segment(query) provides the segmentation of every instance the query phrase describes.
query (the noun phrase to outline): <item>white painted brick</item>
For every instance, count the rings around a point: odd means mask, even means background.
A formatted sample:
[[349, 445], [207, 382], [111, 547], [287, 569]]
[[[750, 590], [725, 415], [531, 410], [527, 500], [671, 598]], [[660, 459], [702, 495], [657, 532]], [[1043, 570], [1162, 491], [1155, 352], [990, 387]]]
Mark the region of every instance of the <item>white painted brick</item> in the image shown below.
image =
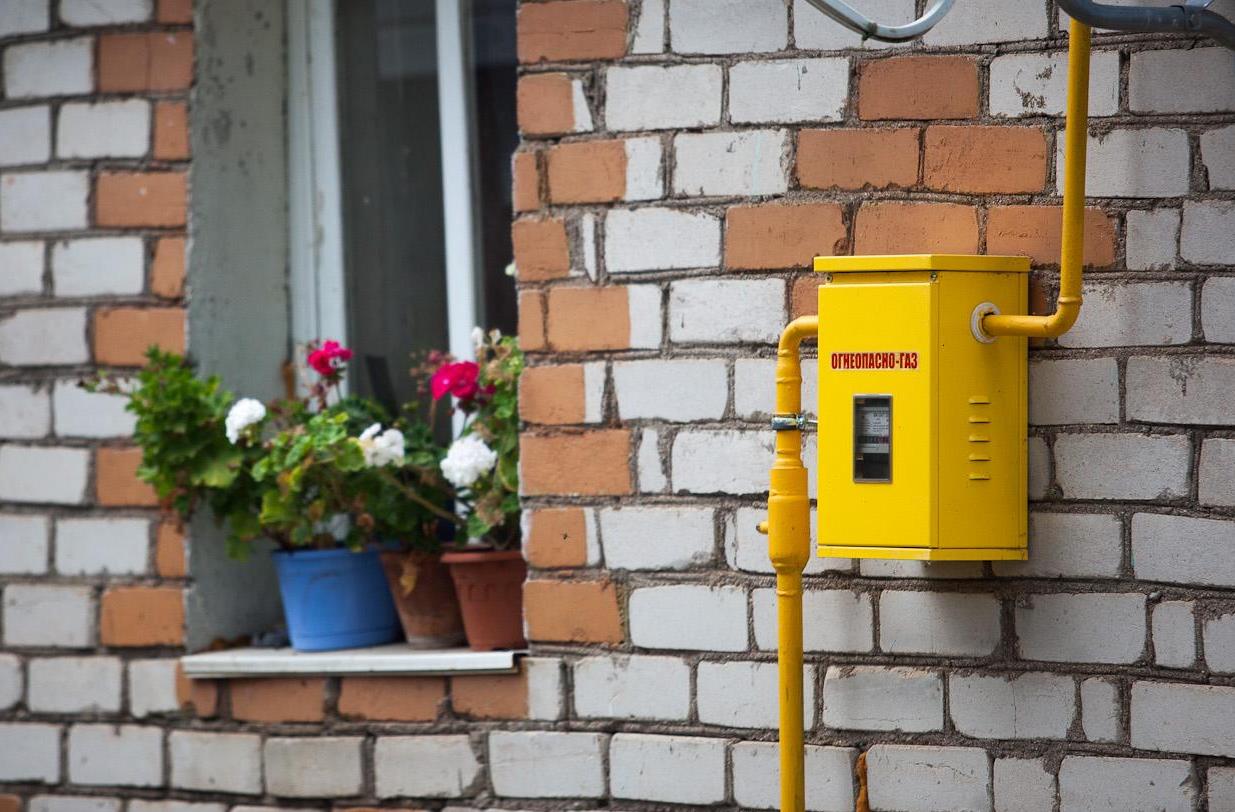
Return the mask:
[[[908, 47], [908, 44], [896, 44], [867, 39], [830, 19], [810, 5], [807, 0], [793, 0], [794, 18], [794, 42], [798, 49], [831, 51], [845, 49], [863, 50]], [[917, 17], [913, 0], [867, 0], [859, 9], [868, 17], [889, 25], [909, 23]]]
[[1068, 347], [1153, 346], [1189, 343], [1192, 332], [1192, 291], [1189, 283], [1179, 282], [1159, 283], [1097, 283], [1084, 285], [1083, 316], [1075, 327], [1059, 339], [1060, 346]]
[[5, 418], [0, 427], [0, 435], [7, 439], [40, 438], [48, 434], [51, 422], [51, 404], [48, 390], [21, 384], [0, 385], [0, 412]]
[[93, 55], [92, 36], [46, 42], [36, 42], [8, 46], [4, 51], [5, 96], [9, 99], [91, 93], [94, 88], [92, 69]]
[[725, 781], [726, 742], [720, 739], [680, 736], [666, 736], [630, 733], [620, 733], [613, 736], [610, 745], [610, 792], [614, 798], [701, 805], [721, 802], [726, 798]]
[[1119, 423], [1120, 399], [1118, 366], [1116, 358], [1092, 358], [1088, 359], [1053, 359], [1030, 363], [1029, 408], [1030, 424], [1037, 425], [1084, 423]]
[[1230, 812], [1235, 809], [1235, 768], [1229, 767], [1210, 767], [1207, 772], [1208, 791], [1207, 796], [1209, 812]]
[[1131, 692], [1131, 746], [1140, 749], [1230, 757], [1235, 756], [1235, 737], [1230, 736], [1235, 724], [1235, 687], [1146, 682], [1135, 682]]
[[0, 110], [0, 166], [17, 166], [44, 163], [49, 160], [51, 152], [51, 123], [50, 108], [43, 105]]
[[1018, 758], [996, 758], [993, 765], [994, 787], [994, 812], [1054, 812], [1054, 802], [1056, 791], [1054, 776], [1049, 773], [1041, 760]]
[[[378, 738], [374, 749], [375, 792], [378, 798], [405, 797], [460, 797], [469, 791], [481, 773], [481, 766], [474, 753], [468, 735], [385, 736]], [[495, 758], [493, 764], [495, 774], [502, 767]]]
[[682, 65], [669, 67], [651, 66], [611, 67], [606, 70], [606, 122], [611, 131], [629, 131], [711, 126], [720, 123], [722, 83], [722, 67], [715, 65]]
[[311, 798], [328, 797], [353, 797], [363, 792], [361, 737], [269, 738], [264, 746], [266, 793], [281, 797]]
[[788, 188], [789, 163], [788, 159], [789, 139], [785, 130], [751, 130], [745, 131], [678, 135], [674, 141], [675, 166], [673, 178], [673, 191], [676, 196], [761, 196], [783, 194]]
[[169, 734], [169, 755], [171, 763], [171, 786], [180, 789], [223, 793], [256, 795], [262, 793], [261, 738], [258, 734], [207, 732], [176, 730]]
[[626, 157], [626, 179], [624, 200], [629, 201], [654, 200], [664, 196], [664, 176], [662, 160], [662, 147], [659, 137], [628, 138], [624, 142], [624, 150]]
[[49, 522], [44, 515], [0, 514], [0, 573], [23, 574], [41, 574], [48, 570]]
[[890, 653], [921, 653], [964, 656], [986, 656], [998, 646], [1000, 638], [1000, 604], [994, 595], [905, 591], [884, 591], [880, 598], [880, 645], [883, 651]]
[[[735, 361], [734, 371], [735, 413], [739, 418], [763, 420], [770, 417], [775, 410], [774, 400], [775, 392], [775, 359], [762, 359], [740, 358]], [[816, 359], [802, 359], [802, 407], [805, 414], [815, 416], [817, 412], [818, 398], [818, 367]]]
[[670, 657], [631, 655], [586, 657], [576, 662], [573, 669], [575, 710], [579, 717], [660, 720], [686, 720], [690, 711], [691, 680], [690, 667], [682, 660]]
[[665, 461], [659, 450], [659, 435], [656, 430], [646, 429], [641, 432], [637, 461], [639, 488], [640, 492], [649, 493], [657, 493], [662, 492], [668, 487], [668, 481], [665, 475], [664, 466]]
[[42, 795], [30, 798], [27, 807], [28, 812], [120, 812], [121, 806], [121, 800], [116, 798]]
[[6, 445], [0, 447], [0, 499], [18, 502], [69, 504], [81, 503], [84, 499], [90, 453], [84, 449], [33, 447]]
[[0, 242], [0, 296], [9, 296], [41, 293], [43, 289], [44, 254], [43, 243], [39, 241]]
[[642, 0], [639, 7], [639, 15], [631, 48], [631, 54], [662, 53], [665, 49], [665, 0]]
[[511, 797], [562, 798], [598, 798], [604, 795], [605, 785], [603, 766], [603, 752], [607, 738], [604, 734], [538, 731], [516, 732], [492, 731], [488, 739], [489, 763], [492, 783], [495, 795]]
[[1212, 343], [1235, 344], [1235, 277], [1214, 277], [1205, 281], [1202, 291], [1201, 306], [1202, 331], [1206, 341]]
[[831, 666], [827, 669], [823, 689], [823, 726], [834, 729], [877, 730], [915, 732], [943, 730], [943, 683], [938, 673], [912, 668], [872, 666]]
[[[171, 800], [153, 800], [131, 799], [128, 803], [128, 812], [226, 812], [226, 805], [217, 803], [200, 803]], [[240, 807], [233, 807], [234, 810]]]
[[[805, 750], [805, 809], [814, 812], [851, 812], [855, 803], [853, 773], [857, 750], [849, 748], [806, 745]], [[733, 780], [734, 800], [740, 807], [758, 809], [778, 809], [780, 805], [780, 781], [779, 747], [776, 742], [739, 742], [732, 747]]]
[[[728, 662], [703, 662], [698, 665], [696, 686], [698, 719], [701, 723], [727, 727], [772, 729], [778, 726], [778, 664], [771, 663], [732, 661]], [[814, 668], [806, 665], [803, 669], [803, 716], [806, 728], [814, 727]]]
[[1036, 3], [1027, 3], [1022, 0], [957, 0], [952, 12], [923, 37], [923, 42], [929, 46], [962, 45], [1042, 38], [1048, 34], [1048, 20], [1045, 8]]
[[1180, 210], [1175, 208], [1162, 208], [1151, 210], [1134, 210], [1127, 213], [1126, 254], [1126, 267], [1131, 270], [1156, 270], [1171, 269], [1175, 267], [1180, 231]]
[[786, 0], [674, 0], [670, 5], [670, 45], [673, 52], [691, 54], [721, 54], [780, 51], [788, 46], [788, 16]]
[[1049, 448], [1042, 437], [1028, 437], [1028, 495], [1031, 500], [1039, 500], [1045, 498], [1050, 485], [1051, 467], [1051, 456]]
[[144, 718], [153, 714], [176, 712], [180, 707], [176, 686], [177, 680], [177, 660], [168, 658], [132, 660], [128, 664], [129, 711], [135, 718]]
[[1151, 422], [1230, 425], [1230, 397], [1235, 388], [1235, 357], [1172, 356], [1168, 357], [1134, 357], [1128, 360], [1126, 379], [1127, 395], [1126, 411], [1129, 420]]
[[573, 126], [571, 132], [577, 133], [584, 132], [590, 132], [595, 128], [589, 102], [583, 83], [580, 79], [571, 77], [571, 83]]
[[1199, 483], [1199, 500], [1204, 505], [1235, 506], [1235, 478], [1230, 475], [1231, 471], [1235, 471], [1235, 439], [1207, 438], [1203, 442], [1198, 475]]
[[1208, 175], [1210, 189], [1235, 189], [1235, 127], [1229, 126], [1204, 132], [1200, 138], [1201, 156]]
[[695, 507], [628, 507], [598, 511], [605, 562], [608, 568], [616, 570], [679, 570], [696, 568], [714, 561], [716, 547], [713, 511]]
[[1122, 433], [1118, 434], [1066, 434], [1057, 436], [1054, 448], [1057, 481], [1065, 497], [1073, 499], [1167, 499], [1187, 496], [1191, 450], [1190, 439], [1184, 435], [1147, 435]]
[[[712, 651], [744, 651], [748, 648], [746, 591], [738, 587], [728, 586], [713, 587], [683, 584], [639, 588], [632, 592], [629, 605], [630, 640], [636, 647]], [[665, 618], [675, 618], [673, 623], [666, 623]]]
[[1212, 671], [1218, 673], [1235, 673], [1235, 614], [1225, 614], [1205, 619], [1202, 625], [1206, 666]]
[[1026, 673], [1013, 676], [979, 674], [951, 676], [949, 682], [951, 716], [958, 732], [974, 738], [1005, 739], [1065, 739], [1074, 717], [1075, 685], [1071, 677], [1046, 673]]
[[8, 0], [0, 17], [0, 38], [18, 34], [46, 31], [50, 25], [50, 0]]
[[95, 616], [90, 587], [81, 586], [64, 586], [11, 584], [4, 588], [3, 603], [4, 642], [7, 646], [84, 647], [93, 645]]
[[60, 747], [61, 729], [58, 725], [32, 723], [0, 723], [0, 780], [8, 782], [35, 782], [53, 784], [60, 783], [61, 753]]
[[145, 156], [149, 148], [151, 110], [149, 101], [135, 99], [90, 103], [71, 103], [63, 105], [60, 110], [57, 132], [57, 157], [86, 159], [106, 157], [137, 158]]
[[1153, 607], [1151, 624], [1155, 655], [1155, 663], [1163, 667], [1176, 668], [1189, 668], [1194, 665], [1196, 658], [1196, 637], [1193, 604], [1183, 601], [1165, 601]]
[[0, 654], [0, 710], [7, 710], [21, 701], [24, 693], [25, 682], [23, 676], [21, 659], [15, 655], [9, 654]]
[[868, 776], [871, 809], [905, 812], [990, 812], [991, 770], [986, 752], [980, 748], [908, 746], [883, 744], [872, 747], [868, 752]]
[[1136, 575], [1139, 579], [1192, 585], [1235, 586], [1235, 560], [1229, 554], [1235, 542], [1235, 521], [1137, 513], [1132, 518], [1132, 559]]
[[[1068, 60], [1066, 52], [1040, 53], [1010, 54], [996, 57], [990, 65], [990, 110], [992, 115], [1002, 117], [1062, 115], [1066, 109]], [[1089, 116], [1094, 117], [1112, 116], [1118, 112], [1119, 81], [1119, 51], [1094, 51], [1090, 65]]]
[[1235, 111], [1235, 88], [1228, 82], [1196, 80], [1200, 77], [1230, 75], [1235, 72], [1235, 54], [1221, 47], [1141, 51], [1131, 56], [1129, 74], [1129, 107], [1133, 112], [1163, 113], [1216, 112]]
[[728, 399], [728, 369], [724, 359], [685, 359], [669, 360], [654, 359], [614, 363], [613, 371], [620, 420], [661, 419], [676, 422], [687, 422], [695, 420], [716, 420], [723, 417]]
[[768, 486], [768, 472], [774, 457], [774, 437], [771, 432], [746, 432], [727, 430], [683, 430], [676, 435], [672, 451], [673, 484], [674, 492], [751, 494], [766, 493]]
[[1123, 812], [1190, 812], [1194, 809], [1195, 779], [1188, 761], [1075, 756], [1064, 757], [1059, 774], [1060, 796], [1060, 812], [1088, 812], [1099, 809], [1119, 810]]
[[782, 122], [786, 123], [838, 121], [843, 118], [848, 97], [849, 61], [843, 57], [792, 60], [743, 62], [731, 67], [729, 73], [729, 105], [731, 122], [738, 123]]
[[[809, 652], [870, 652], [873, 647], [873, 613], [870, 595], [847, 590], [805, 589], [803, 593], [803, 648]], [[775, 588], [755, 589], [752, 596], [756, 647], [765, 650], [777, 650], [777, 613]]]
[[598, 423], [602, 421], [603, 417], [606, 380], [606, 366], [604, 362], [593, 362], [583, 364], [584, 385], [584, 423]]
[[68, 779], [75, 784], [109, 786], [157, 787], [164, 785], [163, 770], [163, 742], [164, 732], [161, 728], [130, 725], [90, 724], [77, 724], [70, 729], [68, 739]]
[[52, 398], [55, 417], [55, 431], [58, 436], [102, 438], [131, 436], [136, 423], [136, 416], [126, 410], [127, 399], [124, 395], [87, 392], [74, 380], [56, 381]]
[[1092, 578], [1114, 578], [1119, 576], [1122, 556], [1122, 523], [1118, 516], [1101, 514], [1031, 512], [1029, 517], [1030, 547], [1029, 560], [1020, 562], [993, 562], [995, 575], [1010, 577]]
[[1180, 237], [1180, 255], [1187, 261], [1198, 264], [1229, 265], [1235, 248], [1235, 201], [1184, 201]]
[[28, 666], [28, 688], [27, 705], [31, 711], [54, 713], [118, 712], [121, 706], [122, 661], [114, 657], [57, 657], [30, 659]]
[[143, 22], [149, 20], [152, 12], [152, 0], [109, 0], [103, 4], [95, 0], [62, 0], [60, 7], [60, 17], [67, 25], [80, 27]]
[[709, 214], [662, 208], [644, 208], [631, 210], [620, 209], [611, 211], [606, 218], [605, 237], [606, 265], [611, 273], [626, 273], [684, 268], [717, 267], [720, 261], [721, 224], [719, 218]]
[[150, 537], [149, 521], [144, 518], [66, 518], [57, 520], [55, 538], [55, 564], [57, 572], [68, 575], [139, 574], [146, 572]]
[[656, 285], [627, 285], [630, 328], [630, 344], [632, 349], [656, 349], [660, 347], [662, 339], [661, 288]]
[[[1086, 170], [1086, 193], [1093, 197], [1126, 197], [1145, 198], [1181, 196], [1188, 194], [1190, 175], [1190, 153], [1187, 133], [1183, 129], [1154, 128], [1150, 129], [1117, 129], [1103, 135], [1089, 137]], [[1061, 194], [1064, 175], [1064, 139], [1060, 137], [1057, 144], [1056, 167], [1057, 189]]]
[[81, 308], [41, 309], [22, 310], [0, 322], [0, 362], [19, 366], [27, 366], [86, 363], [91, 355], [86, 342], [86, 311]]
[[[774, 572], [769, 556], [767, 536], [758, 532], [757, 525], [768, 517], [766, 509], [740, 508], [725, 524], [725, 551], [726, 561], [730, 568], [740, 571], [770, 574]], [[804, 570], [804, 574], [811, 575], [832, 571], [851, 572], [853, 565], [852, 559], [813, 556], [813, 550]], [[810, 516], [811, 526], [811, 538], [816, 538], [817, 515], [813, 509]]]
[[1106, 742], [1117, 742], [1120, 738], [1120, 711], [1118, 701], [1118, 687], [1110, 681], [1100, 678], [1092, 678], [1083, 681], [1081, 687], [1082, 728], [1086, 738], [1091, 741]]
[[969, 561], [948, 562], [944, 561], [929, 562], [925, 561], [862, 559], [858, 562], [860, 574], [864, 577], [875, 578], [909, 578], [934, 580], [943, 579], [971, 579], [984, 577], [984, 570], [981, 562]]
[[678, 343], [733, 343], [746, 342], [775, 343], [785, 322], [784, 281], [777, 279], [693, 279], [675, 282], [670, 285], [669, 319], [671, 340]]
[[1025, 598], [1027, 605], [1017, 607], [1015, 614], [1020, 653], [1023, 659], [1062, 662], [1110, 663], [1132, 663], [1143, 655], [1145, 647], [1145, 597], [1139, 594], [1040, 594]]
[[75, 297], [99, 295], [132, 295], [141, 293], [144, 286], [144, 246], [140, 237], [103, 237], [60, 241], [53, 244], [51, 264], [54, 290], [57, 296]]
[[87, 227], [87, 198], [89, 191], [88, 173], [79, 171], [53, 170], [5, 174], [0, 180], [0, 231], [9, 232], [54, 231], [83, 229]]
[[524, 657], [522, 661], [527, 680], [528, 706], [528, 718], [536, 720], [557, 720], [563, 717], [563, 698], [562, 661], [556, 658], [538, 657]]

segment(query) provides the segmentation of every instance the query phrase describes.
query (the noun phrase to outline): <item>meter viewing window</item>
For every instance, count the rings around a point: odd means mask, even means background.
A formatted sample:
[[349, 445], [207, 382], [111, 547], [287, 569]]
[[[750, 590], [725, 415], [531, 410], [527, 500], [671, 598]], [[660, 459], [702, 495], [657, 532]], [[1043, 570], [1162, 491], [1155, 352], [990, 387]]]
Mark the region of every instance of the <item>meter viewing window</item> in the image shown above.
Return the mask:
[[854, 482], [891, 482], [891, 396], [881, 395], [856, 395], [854, 399]]

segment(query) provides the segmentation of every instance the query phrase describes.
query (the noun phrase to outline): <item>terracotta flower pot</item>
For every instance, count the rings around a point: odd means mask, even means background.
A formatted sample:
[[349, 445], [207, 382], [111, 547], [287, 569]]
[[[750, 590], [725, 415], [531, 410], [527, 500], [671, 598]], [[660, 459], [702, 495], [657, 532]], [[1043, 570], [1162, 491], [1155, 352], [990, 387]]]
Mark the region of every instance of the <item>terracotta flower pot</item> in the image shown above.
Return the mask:
[[522, 648], [526, 645], [523, 633], [522, 610], [522, 588], [526, 575], [526, 564], [519, 550], [507, 551], [487, 551], [445, 552], [440, 559], [448, 565], [458, 593], [469, 648], [479, 651]]
[[381, 552], [381, 562], [407, 642], [412, 648], [423, 649], [452, 647], [464, 641], [464, 631], [460, 608], [453, 580], [440, 555], [420, 552], [389, 552]]

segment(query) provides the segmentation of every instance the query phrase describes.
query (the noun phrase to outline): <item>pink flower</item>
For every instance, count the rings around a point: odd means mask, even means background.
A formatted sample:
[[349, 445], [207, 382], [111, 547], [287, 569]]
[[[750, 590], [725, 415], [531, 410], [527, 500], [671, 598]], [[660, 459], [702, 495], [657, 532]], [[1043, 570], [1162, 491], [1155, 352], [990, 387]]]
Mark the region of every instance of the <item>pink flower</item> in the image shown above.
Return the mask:
[[465, 402], [475, 397], [479, 390], [478, 380], [479, 368], [475, 362], [468, 361], [443, 364], [435, 371], [430, 382], [431, 393], [435, 400], [439, 400], [448, 393]]
[[352, 351], [333, 340], [327, 340], [319, 347], [312, 348], [307, 357], [307, 362], [316, 372], [324, 377], [331, 379], [338, 377], [342, 372], [345, 365], [353, 356]]

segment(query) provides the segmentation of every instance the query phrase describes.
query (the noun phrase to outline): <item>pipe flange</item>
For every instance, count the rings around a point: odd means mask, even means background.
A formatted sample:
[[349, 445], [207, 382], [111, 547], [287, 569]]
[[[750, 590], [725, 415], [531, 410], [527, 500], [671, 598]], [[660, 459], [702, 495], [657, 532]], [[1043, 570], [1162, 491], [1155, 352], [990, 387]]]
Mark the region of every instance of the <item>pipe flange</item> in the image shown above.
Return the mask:
[[1000, 314], [1000, 309], [993, 303], [987, 301], [977, 305], [971, 313], [971, 333], [976, 340], [985, 344], [995, 343], [997, 337], [986, 332], [983, 327], [983, 321], [986, 316]]

